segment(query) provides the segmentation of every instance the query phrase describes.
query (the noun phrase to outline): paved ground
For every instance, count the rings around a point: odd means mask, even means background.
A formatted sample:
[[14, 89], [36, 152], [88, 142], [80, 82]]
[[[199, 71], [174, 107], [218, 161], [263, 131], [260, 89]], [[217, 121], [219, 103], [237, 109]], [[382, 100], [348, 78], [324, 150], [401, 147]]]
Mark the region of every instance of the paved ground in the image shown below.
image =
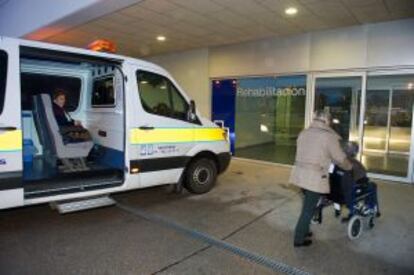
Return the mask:
[[[285, 168], [234, 161], [228, 171], [220, 177], [216, 188], [206, 195], [194, 196], [186, 193], [179, 195], [168, 193], [165, 187], [137, 191], [116, 195], [117, 200], [134, 208], [167, 218], [189, 228], [198, 230], [237, 246], [285, 263], [315, 274], [414, 274], [414, 198], [414, 187], [400, 184], [380, 183], [379, 189], [383, 215], [372, 231], [366, 231], [359, 241], [350, 242], [346, 236], [346, 227], [333, 217], [328, 209], [325, 213], [324, 223], [313, 227], [315, 244], [308, 248], [294, 249], [292, 245], [292, 232], [298, 216], [301, 200], [297, 190], [286, 184], [289, 170]], [[111, 207], [61, 216], [45, 205], [0, 212], [0, 274], [273, 274], [271, 270], [228, 252], [191, 238], [170, 228], [139, 218], [116, 207]]]

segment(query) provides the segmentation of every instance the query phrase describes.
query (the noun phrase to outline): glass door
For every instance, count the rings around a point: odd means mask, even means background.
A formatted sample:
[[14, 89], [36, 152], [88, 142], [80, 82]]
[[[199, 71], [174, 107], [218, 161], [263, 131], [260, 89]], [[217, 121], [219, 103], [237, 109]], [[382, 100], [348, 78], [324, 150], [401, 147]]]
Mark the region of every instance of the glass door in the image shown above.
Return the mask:
[[368, 75], [367, 79], [366, 102], [366, 110], [364, 120], [363, 143], [362, 160], [370, 172], [390, 176], [394, 178], [412, 182], [413, 159], [412, 158], [413, 152], [412, 145], [414, 93], [414, 74], [409, 74], [405, 75]]
[[361, 99], [363, 83], [363, 74], [352, 74], [338, 75], [322, 74], [314, 76], [313, 86], [314, 90], [313, 97], [313, 110], [325, 110], [331, 113], [333, 121], [332, 127], [345, 141], [354, 141], [360, 144], [360, 135], [359, 135]]
[[414, 183], [413, 167], [414, 163], [414, 136], [413, 132], [414, 118], [414, 71], [403, 74], [392, 73], [388, 72], [364, 73], [351, 73], [332, 74], [326, 73], [314, 75], [312, 79], [312, 94], [309, 111], [326, 110], [330, 112], [333, 118], [333, 128], [344, 140], [355, 141], [360, 145], [360, 159], [367, 169], [371, 176], [385, 179], [409, 182]]

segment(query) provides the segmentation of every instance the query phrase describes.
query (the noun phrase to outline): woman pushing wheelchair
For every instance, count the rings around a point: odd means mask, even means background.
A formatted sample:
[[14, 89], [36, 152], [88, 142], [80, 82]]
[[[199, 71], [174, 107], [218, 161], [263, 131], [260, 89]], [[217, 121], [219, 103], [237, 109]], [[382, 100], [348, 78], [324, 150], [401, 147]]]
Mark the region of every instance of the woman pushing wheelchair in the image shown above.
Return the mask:
[[374, 217], [379, 216], [376, 185], [368, 180], [364, 166], [354, 158], [359, 150], [355, 143], [349, 143], [344, 149], [341, 145], [341, 138], [331, 127], [331, 117], [328, 111], [316, 111], [311, 126], [301, 132], [297, 141], [297, 150], [295, 162], [291, 175], [290, 182], [300, 187], [304, 194], [302, 211], [295, 229], [294, 247], [308, 246], [313, 243], [309, 238], [313, 236], [309, 229], [311, 220], [315, 214], [320, 223], [322, 216], [322, 208], [332, 201], [339, 205], [346, 205], [349, 210], [348, 235], [351, 239], [359, 237], [362, 231], [362, 217], [368, 217], [370, 228], [374, 227]]

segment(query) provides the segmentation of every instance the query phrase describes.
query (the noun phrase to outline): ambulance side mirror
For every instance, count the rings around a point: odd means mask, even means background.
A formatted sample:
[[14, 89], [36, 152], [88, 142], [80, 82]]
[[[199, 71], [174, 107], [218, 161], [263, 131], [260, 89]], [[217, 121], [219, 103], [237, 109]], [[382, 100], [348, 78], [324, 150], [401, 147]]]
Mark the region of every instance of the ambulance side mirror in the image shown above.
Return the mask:
[[188, 113], [188, 120], [191, 121], [195, 121], [197, 117], [196, 114], [196, 105], [194, 100], [190, 100], [190, 103]]

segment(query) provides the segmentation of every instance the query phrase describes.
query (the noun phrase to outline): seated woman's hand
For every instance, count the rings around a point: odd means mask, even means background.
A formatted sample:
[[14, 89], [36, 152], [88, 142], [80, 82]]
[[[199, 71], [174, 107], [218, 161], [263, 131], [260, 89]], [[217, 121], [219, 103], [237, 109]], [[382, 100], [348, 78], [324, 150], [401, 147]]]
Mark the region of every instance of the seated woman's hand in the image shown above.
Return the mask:
[[75, 120], [74, 123], [75, 126], [81, 126], [82, 128], [82, 124], [81, 121]]

